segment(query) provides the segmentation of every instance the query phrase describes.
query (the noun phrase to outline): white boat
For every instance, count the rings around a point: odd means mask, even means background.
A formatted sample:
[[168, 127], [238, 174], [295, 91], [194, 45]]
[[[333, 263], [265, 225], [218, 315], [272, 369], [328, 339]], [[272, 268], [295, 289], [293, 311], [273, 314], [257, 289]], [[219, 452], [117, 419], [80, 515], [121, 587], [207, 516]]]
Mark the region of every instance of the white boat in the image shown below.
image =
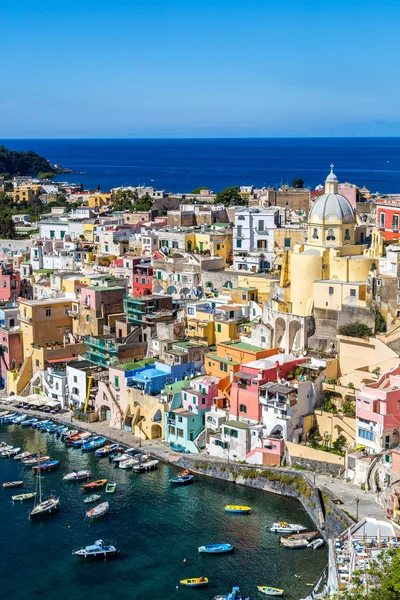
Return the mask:
[[20, 452], [21, 448], [19, 447], [15, 447], [10, 449], [2, 451], [1, 453], [1, 457], [5, 458], [9, 458], [13, 457]]
[[306, 548], [308, 547], [310, 543], [307, 539], [303, 538], [297, 539], [293, 539], [289, 537], [288, 538], [282, 537], [280, 541], [280, 545], [286, 547], [294, 549]]
[[320, 547], [324, 544], [324, 540], [322, 538], [318, 538], [318, 539], [311, 541], [308, 545], [308, 547], [310, 547], [314, 550], [315, 550]]
[[20, 453], [15, 456], [14, 455], [14, 460], [21, 460], [25, 458], [26, 458], [34, 456], [30, 453], [31, 452], [25, 451], [21, 453]]
[[306, 530], [306, 527], [302, 525], [298, 524], [294, 524], [282, 521], [281, 522], [277, 522], [273, 523], [272, 527], [270, 527], [270, 531], [280, 533], [298, 533], [302, 531]]
[[[41, 483], [42, 479], [40, 472], [39, 471], [38, 477], [39, 499], [38, 497], [39, 502], [30, 513], [30, 519], [38, 518], [51, 515], [53, 513], [58, 511], [60, 507], [60, 498], [54, 497], [56, 496], [51, 496], [43, 501], [42, 494], [42, 487]], [[40, 453], [39, 455], [39, 460], [41, 460]]]
[[137, 464], [133, 466], [133, 470], [137, 472], [145, 472], [157, 468], [157, 466], [159, 462], [158, 460], [150, 460]]
[[129, 458], [119, 463], [119, 468], [127, 470], [127, 469], [131, 469], [136, 465], [137, 467], [137, 462], [136, 460], [132, 458]]
[[269, 596], [283, 596], [284, 592], [284, 590], [279, 588], [275, 588], [270, 586], [257, 586], [259, 592]]
[[117, 464], [125, 461], [131, 458], [132, 457], [125, 453], [123, 454], [122, 454], [113, 458], [113, 463], [117, 463]]
[[89, 510], [86, 512], [86, 516], [90, 519], [95, 519], [99, 518], [103, 516], [108, 512], [109, 508], [109, 503], [107, 502], [102, 502], [93, 508]]
[[32, 500], [35, 498], [36, 494], [36, 492], [30, 492], [28, 493], [20, 494], [12, 496], [12, 501], [15, 502], [23, 502], [28, 500]]
[[50, 460], [50, 456], [41, 456], [40, 459], [36, 456], [35, 456], [31, 458], [28, 457], [24, 459], [22, 459], [22, 464], [25, 466], [33, 466], [39, 464], [39, 459], [42, 464], [42, 462], [46, 462]]
[[73, 551], [73, 555], [77, 556], [81, 558], [90, 559], [90, 558], [94, 559], [99, 558], [103, 559], [109, 556], [115, 556], [118, 552], [115, 546], [111, 545], [104, 544], [103, 540], [97, 540], [93, 545], [87, 546], [83, 548]]
[[83, 471], [72, 472], [63, 476], [63, 480], [66, 481], [82, 481], [90, 478], [91, 476], [91, 472], [87, 470], [81, 470]]

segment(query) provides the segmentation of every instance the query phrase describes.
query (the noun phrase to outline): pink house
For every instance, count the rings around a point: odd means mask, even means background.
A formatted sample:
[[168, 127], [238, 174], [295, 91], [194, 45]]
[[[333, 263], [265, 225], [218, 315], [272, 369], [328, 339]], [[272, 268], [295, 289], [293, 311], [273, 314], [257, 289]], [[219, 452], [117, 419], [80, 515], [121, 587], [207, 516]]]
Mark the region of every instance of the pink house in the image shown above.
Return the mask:
[[189, 382], [187, 387], [183, 387], [181, 393], [182, 405], [185, 410], [198, 414], [203, 411], [210, 410], [213, 403], [214, 398], [218, 396], [218, 384], [220, 380], [218, 377], [212, 376], [203, 376]]
[[362, 387], [357, 397], [356, 414], [356, 443], [364, 446], [372, 453], [380, 452], [398, 446], [400, 441], [400, 365], [391, 371], [381, 376], [377, 382]]
[[261, 359], [242, 365], [237, 373], [235, 373], [230, 396], [230, 419], [244, 419], [249, 422], [256, 423], [260, 422], [262, 414], [262, 406], [259, 400], [259, 392], [260, 386], [268, 382], [275, 382], [287, 377], [287, 375], [306, 359], [284, 354], [277, 354], [267, 358]]
[[0, 301], [7, 301], [18, 298], [20, 295], [20, 273], [15, 271], [10, 267], [0, 266]]

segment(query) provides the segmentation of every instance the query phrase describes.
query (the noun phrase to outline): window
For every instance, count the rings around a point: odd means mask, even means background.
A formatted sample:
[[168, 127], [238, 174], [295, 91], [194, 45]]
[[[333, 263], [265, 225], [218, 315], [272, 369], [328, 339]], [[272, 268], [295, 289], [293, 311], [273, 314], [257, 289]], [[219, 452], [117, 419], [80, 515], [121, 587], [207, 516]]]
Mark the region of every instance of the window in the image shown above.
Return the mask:
[[115, 376], [114, 381], [114, 386], [115, 388], [119, 388], [119, 377]]
[[236, 245], [237, 248], [241, 248], [242, 246], [242, 242], [241, 240], [237, 240]]
[[242, 294], [242, 300], [245, 300], [243, 301], [247, 300], [247, 295], [246, 294]]
[[359, 428], [358, 433], [359, 437], [370, 441], [374, 441], [374, 436], [373, 432], [372, 432]]
[[284, 247], [286, 248], [291, 247], [291, 238], [284, 238]]
[[213, 283], [209, 281], [208, 280], [205, 284], [206, 289], [207, 288], [211, 288], [213, 287]]
[[386, 213], [382, 212], [380, 214], [380, 226], [381, 228], [385, 228], [385, 214]]
[[260, 231], [264, 231], [264, 220], [259, 220], [258, 223], [258, 230]]
[[161, 280], [162, 278], [162, 273], [163, 272], [159, 271], [157, 273], [157, 279]]
[[60, 327], [57, 328], [57, 333], [60, 334], [62, 333], [62, 328]]
[[71, 332], [71, 328], [70, 326], [66, 326], [65, 329], [65, 333], [69, 333]]
[[245, 216], [244, 215], [240, 215], [239, 217], [238, 215], [238, 220], [245, 220]]
[[350, 241], [351, 237], [350, 239], [350, 231], [349, 229], [345, 229], [344, 240], [346, 241]]
[[15, 321], [14, 319], [10, 319], [9, 324], [10, 328], [11, 328], [15, 326]]
[[182, 417], [179, 416], [178, 418], [178, 422], [182, 422]]
[[64, 239], [66, 231], [65, 233], [65, 231], [61, 231], [60, 234], [61, 239]]
[[335, 241], [336, 238], [334, 234], [334, 230], [331, 228], [329, 228], [328, 231], [327, 238], [326, 236], [327, 241]]
[[366, 401], [364, 401], [363, 404], [363, 409], [367, 411], [369, 411], [370, 407], [370, 403]]
[[257, 249], [266, 249], [267, 245], [266, 244], [266, 240], [257, 240]]
[[177, 429], [177, 436], [181, 438], [184, 438], [184, 430], [182, 429]]
[[242, 227], [243, 226], [239, 225], [237, 227], [237, 238], [241, 238], [242, 236]]
[[188, 315], [194, 315], [194, 311], [195, 312], [193, 307], [188, 307], [187, 310]]
[[45, 311], [45, 316], [47, 317], [51, 316], [52, 312], [51, 313], [51, 308], [46, 308]]
[[142, 284], [146, 284], [146, 278], [142, 278], [141, 281]]
[[350, 291], [350, 297], [356, 297], [356, 289], [351, 288]]
[[72, 390], [72, 394], [77, 395], [79, 395], [79, 389], [77, 387], [73, 387]]
[[222, 245], [218, 244], [216, 246], [217, 251], [220, 250], [221, 246]]
[[187, 399], [187, 395], [185, 392], [184, 395], [183, 394], [184, 397], [185, 402]]
[[212, 366], [212, 362], [210, 361], [208, 361], [208, 366], [212, 367], [210, 366]]
[[227, 428], [224, 428], [224, 432], [225, 434], [230, 436], [231, 437], [238, 438], [238, 431], [236, 430], [231, 429]]
[[50, 239], [54, 239], [55, 237], [55, 232], [56, 231], [52, 230], [50, 232]]
[[319, 239], [318, 230], [317, 228], [313, 228], [313, 232], [312, 237], [314, 239]]
[[78, 379], [77, 380], [77, 376], [74, 376], [73, 379], [74, 383], [76, 383]]
[[220, 370], [224, 372], [227, 372], [227, 364], [223, 363], [220, 363]]
[[392, 227], [393, 231], [398, 231], [399, 220], [399, 216], [394, 214], [392, 222]]
[[105, 252], [108, 252], [109, 247], [106, 243], [105, 248]]
[[37, 358], [35, 362], [37, 368], [38, 366], [39, 368], [40, 362]]
[[65, 314], [68, 314], [69, 310], [69, 307], [67, 306], [65, 306], [64, 309]]
[[334, 295], [334, 287], [329, 287], [329, 295]]
[[217, 331], [219, 334], [222, 330], [222, 326], [221, 324], [217, 324]]
[[242, 404], [240, 404], [239, 407], [239, 411], [243, 413], [247, 413], [247, 409], [246, 405]]

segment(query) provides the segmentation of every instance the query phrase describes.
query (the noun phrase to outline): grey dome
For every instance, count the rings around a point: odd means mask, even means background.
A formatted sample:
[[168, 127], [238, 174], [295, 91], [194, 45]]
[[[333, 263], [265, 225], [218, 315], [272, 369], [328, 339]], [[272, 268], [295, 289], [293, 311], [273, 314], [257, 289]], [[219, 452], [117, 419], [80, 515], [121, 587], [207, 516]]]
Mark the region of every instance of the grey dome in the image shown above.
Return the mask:
[[338, 181], [337, 176], [331, 170], [331, 173], [327, 176], [326, 181], [329, 182], [334, 182]]
[[342, 195], [337, 193], [335, 194], [323, 194], [316, 200], [309, 214], [309, 220], [311, 221], [316, 217], [323, 221], [330, 215], [334, 215], [339, 220], [343, 220], [346, 215], [350, 215], [351, 219], [346, 222], [354, 221], [354, 211], [349, 201]]

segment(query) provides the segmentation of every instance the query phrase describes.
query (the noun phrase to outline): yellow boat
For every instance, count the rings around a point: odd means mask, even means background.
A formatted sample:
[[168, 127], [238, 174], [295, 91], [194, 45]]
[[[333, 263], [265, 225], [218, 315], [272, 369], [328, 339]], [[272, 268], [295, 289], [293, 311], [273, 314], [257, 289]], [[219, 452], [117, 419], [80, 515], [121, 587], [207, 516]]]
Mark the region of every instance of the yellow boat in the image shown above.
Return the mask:
[[275, 588], [268, 586], [257, 586], [258, 590], [266, 595], [273, 596], [283, 596], [284, 592], [284, 590], [279, 588]]
[[208, 578], [204, 577], [201, 577], [197, 578], [192, 578], [180, 580], [180, 584], [190, 587], [199, 587], [203, 586], [208, 585]]
[[225, 511], [231, 513], [236, 513], [247, 514], [251, 511], [251, 507], [247, 506], [233, 505], [226, 505], [225, 507]]

